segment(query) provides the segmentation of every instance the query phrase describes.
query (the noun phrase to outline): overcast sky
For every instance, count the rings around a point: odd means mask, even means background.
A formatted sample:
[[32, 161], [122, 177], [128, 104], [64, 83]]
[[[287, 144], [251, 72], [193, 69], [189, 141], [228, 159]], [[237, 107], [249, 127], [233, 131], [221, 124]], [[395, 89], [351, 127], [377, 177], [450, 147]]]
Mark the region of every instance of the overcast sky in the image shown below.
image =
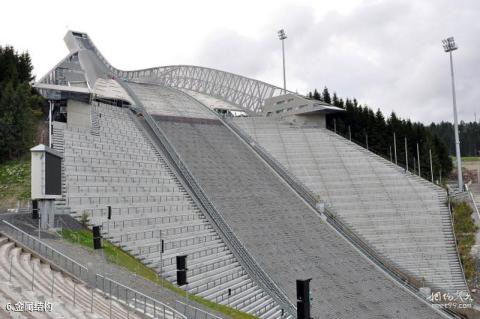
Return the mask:
[[480, 119], [480, 1], [476, 0], [326, 0], [318, 1], [298, 0], [292, 1], [284, 0], [264, 1], [260, 0], [126, 1], [41, 1], [9, 0], [3, 3], [0, 18], [0, 45], [12, 45], [21, 51], [28, 50], [32, 56], [35, 74], [40, 78], [68, 53], [62, 39], [68, 29], [87, 32], [100, 50], [115, 67], [126, 70], [173, 64], [191, 64], [221, 69], [282, 86], [281, 44], [277, 37], [277, 30], [284, 27], [288, 37], [286, 41], [287, 89], [304, 94], [315, 88], [321, 89], [325, 86], [343, 97], [353, 97], [388, 114], [394, 109], [400, 116], [427, 123], [433, 121], [452, 120], [452, 104], [448, 55], [442, 51], [441, 39], [454, 35], [459, 48], [454, 54], [459, 115], [462, 120], [473, 121], [475, 111]]

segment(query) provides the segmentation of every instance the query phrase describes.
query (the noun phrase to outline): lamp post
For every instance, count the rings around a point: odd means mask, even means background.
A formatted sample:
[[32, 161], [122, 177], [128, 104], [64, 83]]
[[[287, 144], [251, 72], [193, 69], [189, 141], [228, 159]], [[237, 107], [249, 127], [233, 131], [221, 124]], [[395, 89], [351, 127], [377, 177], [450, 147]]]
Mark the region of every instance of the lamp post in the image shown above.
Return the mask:
[[285, 33], [284, 29], [282, 29], [278, 31], [278, 36], [282, 43], [282, 49], [283, 67], [283, 78], [284, 90], [284, 94], [286, 94], [286, 81], [285, 62], [285, 56], [284, 41], [287, 37]]
[[457, 164], [458, 186], [459, 190], [463, 192], [463, 184], [462, 169], [460, 149], [460, 143], [458, 129], [457, 111], [455, 86], [454, 75], [453, 62], [452, 51], [453, 51], [459, 48], [456, 45], [453, 37], [450, 37], [442, 41], [445, 52], [449, 53], [450, 62], [450, 66], [452, 86], [453, 107], [454, 119], [454, 128], [455, 140], [456, 154]]

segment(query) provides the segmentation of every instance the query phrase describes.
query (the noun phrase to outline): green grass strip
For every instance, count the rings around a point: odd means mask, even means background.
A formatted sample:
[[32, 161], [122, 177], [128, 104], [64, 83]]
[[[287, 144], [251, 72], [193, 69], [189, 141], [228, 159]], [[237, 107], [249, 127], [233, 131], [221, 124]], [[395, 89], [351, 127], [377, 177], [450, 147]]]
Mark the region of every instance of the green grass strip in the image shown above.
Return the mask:
[[[117, 246], [113, 245], [109, 242], [104, 240], [104, 252], [108, 261], [109, 262], [120, 266], [146, 279], [172, 291], [185, 298], [188, 293], [188, 299], [192, 300], [209, 308], [224, 314], [232, 318], [239, 319], [253, 319], [257, 317], [248, 314], [227, 306], [221, 305], [198, 296], [186, 292], [168, 281], [158, 277], [156, 272], [143, 264], [137, 259]], [[61, 234], [64, 239], [72, 243], [78, 244], [93, 250], [93, 237], [90, 230], [73, 230], [63, 229]]]
[[464, 202], [458, 203], [453, 201], [452, 205], [454, 217], [454, 229], [457, 241], [458, 249], [464, 270], [465, 276], [468, 282], [473, 282], [475, 275], [475, 261], [471, 254], [471, 249], [475, 243], [475, 236], [477, 229], [472, 216], [473, 211], [469, 204]]

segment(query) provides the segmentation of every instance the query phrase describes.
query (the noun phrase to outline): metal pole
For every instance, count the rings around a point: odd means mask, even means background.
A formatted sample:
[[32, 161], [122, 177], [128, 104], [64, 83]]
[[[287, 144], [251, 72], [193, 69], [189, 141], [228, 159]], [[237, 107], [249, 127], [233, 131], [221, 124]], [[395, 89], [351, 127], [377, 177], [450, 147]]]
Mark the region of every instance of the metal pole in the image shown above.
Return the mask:
[[458, 128], [457, 110], [456, 101], [455, 85], [454, 76], [453, 62], [452, 51], [449, 52], [450, 61], [452, 88], [453, 107], [454, 115], [454, 128], [455, 138], [456, 156], [457, 166], [458, 184], [459, 191], [463, 191], [463, 185], [462, 166], [460, 148], [460, 144]]
[[349, 134], [349, 140], [351, 141], [352, 140], [351, 135], [351, 128], [349, 124], [348, 128]]
[[282, 48], [283, 64], [283, 74], [284, 90], [284, 94], [286, 94], [286, 79], [285, 62], [285, 54], [284, 43], [284, 39], [282, 39]]
[[393, 162], [392, 156], [392, 152], [391, 145], [389, 145], [389, 151], [390, 157], [390, 161]]
[[368, 142], [368, 133], [366, 133], [366, 149], [368, 150], [369, 149]]
[[101, 248], [102, 254], [102, 258], [103, 276], [103, 281], [102, 279], [103, 285], [102, 284], [103, 290], [103, 295], [106, 296], [105, 287], [105, 278], [106, 274], [105, 265], [106, 261], [105, 261], [104, 244], [103, 238], [101, 238], [102, 247]]
[[431, 149], [429, 149], [430, 166], [431, 174], [431, 182], [434, 183], [433, 169], [432, 154]]
[[76, 301], [76, 283], [74, 280], [73, 285], [74, 283], [73, 290], [73, 304], [75, 307]]
[[91, 291], [91, 308], [90, 310], [92, 314], [93, 312], [93, 306], [94, 294], [94, 290], [92, 286]]
[[10, 259], [10, 263], [9, 276], [9, 282], [11, 282], [12, 276], [12, 269], [13, 255]]
[[130, 301], [128, 297], [128, 290], [126, 290], [126, 294], [127, 310], [127, 319], [129, 319], [130, 305]]
[[[186, 307], [188, 307], [188, 283], [187, 281], [185, 288], [186, 303]], [[186, 308], [186, 312], [188, 311]], [[187, 313], [186, 314], [187, 316]]]
[[40, 213], [41, 211], [39, 208], [38, 219], [38, 238], [41, 239], [41, 217]]
[[35, 265], [33, 262], [32, 267], [32, 292], [34, 289], [34, 279], [35, 269]]
[[414, 168], [413, 169], [413, 173], [415, 173], [416, 169], [416, 159], [417, 158], [413, 157], [413, 162]]
[[408, 150], [407, 143], [407, 139], [405, 136], [405, 152], [406, 168], [406, 172], [408, 172]]
[[334, 117], [333, 121], [334, 127], [334, 132], [336, 133], [337, 132], [336, 127], [336, 120]]
[[54, 273], [52, 269], [52, 284], [51, 293], [51, 297], [53, 297], [54, 286], [55, 280]]
[[417, 143], [417, 154], [418, 162], [417, 160], [418, 164], [418, 174], [421, 178], [421, 165], [420, 158], [419, 147], [419, 143]]
[[162, 235], [160, 229], [160, 246], [161, 244], [160, 251], [160, 284], [162, 288], [163, 286], [163, 282], [162, 278], [163, 274], [163, 260], [164, 246], [164, 242], [162, 238], [161, 240]]
[[51, 149], [52, 145], [52, 102], [53, 101], [49, 100], [49, 146]]
[[393, 135], [394, 141], [394, 152], [395, 164], [398, 165], [397, 158], [397, 152], [396, 139], [396, 135], [394, 131]]

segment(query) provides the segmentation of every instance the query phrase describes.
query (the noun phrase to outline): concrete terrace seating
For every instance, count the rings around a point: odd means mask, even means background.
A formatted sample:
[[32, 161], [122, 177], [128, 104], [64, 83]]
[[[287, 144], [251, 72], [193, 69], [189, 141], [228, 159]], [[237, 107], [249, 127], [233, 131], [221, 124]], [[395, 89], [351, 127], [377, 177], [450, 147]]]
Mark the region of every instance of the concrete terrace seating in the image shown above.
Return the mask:
[[[187, 254], [189, 283], [188, 290], [210, 300], [225, 304], [230, 301], [233, 306], [262, 318], [280, 318], [281, 311], [273, 300], [269, 297], [251, 280], [186, 192], [158, 153], [128, 115], [129, 110], [105, 104], [93, 103], [92, 119], [98, 119], [97, 128], [94, 135], [90, 129], [71, 128], [55, 123], [54, 136], [63, 136], [64, 144], [56, 146], [58, 150], [64, 152], [64, 165], [66, 176], [66, 204], [78, 219], [84, 212], [89, 215], [91, 224], [101, 224], [104, 236], [133, 255], [158, 272], [169, 281], [176, 283], [175, 261], [177, 255]], [[107, 222], [107, 205], [112, 206], [112, 220]], [[160, 253], [160, 239], [164, 240], [164, 254]], [[232, 296], [228, 299], [228, 290], [231, 286], [236, 288], [232, 290]]]
[[[44, 301], [52, 304], [51, 312], [24, 312], [26, 318], [99, 318], [103, 317], [108, 318], [110, 313], [110, 301], [104, 298], [101, 292], [94, 290], [94, 301], [92, 310], [91, 301], [92, 291], [86, 285], [79, 283], [75, 284], [75, 306], [73, 302], [74, 281], [67, 275], [52, 269], [49, 264], [44, 263], [34, 256], [18, 247], [6, 237], [0, 236], [0, 300], [4, 308], [7, 301], [13, 305], [18, 301], [35, 303]], [[126, 306], [112, 300], [112, 318], [126, 318], [128, 313], [129, 318], [138, 318], [131, 309], [127, 311]], [[35, 279], [32, 292], [32, 276]], [[10, 281], [10, 262], [12, 266]], [[54, 287], [52, 296], [52, 281]]]
[[[220, 122], [212, 123], [166, 119], [158, 122], [215, 206], [250, 253], [281, 289], [285, 291], [292, 302], [296, 301], [295, 279], [304, 278], [312, 278], [311, 290], [313, 299], [312, 310], [313, 317], [334, 318], [372, 318], [376, 317], [389, 318], [409, 318], [413, 317], [438, 318], [438, 314], [427, 305], [393, 282], [356, 251], [327, 225], [262, 162], [255, 154], [224, 126]], [[204, 107], [192, 102], [191, 108]]]
[[458, 290], [467, 290], [456, 250], [448, 209], [446, 205], [446, 193], [438, 187], [409, 173], [405, 174], [402, 169], [378, 156], [326, 129], [311, 127], [297, 127], [283, 122], [260, 117], [236, 118], [234, 122], [253, 138], [290, 171], [302, 180], [308, 188], [333, 207], [336, 213], [354, 230], [384, 256], [396, 264], [402, 269], [414, 275], [428, 286], [434, 286], [454, 292]]

